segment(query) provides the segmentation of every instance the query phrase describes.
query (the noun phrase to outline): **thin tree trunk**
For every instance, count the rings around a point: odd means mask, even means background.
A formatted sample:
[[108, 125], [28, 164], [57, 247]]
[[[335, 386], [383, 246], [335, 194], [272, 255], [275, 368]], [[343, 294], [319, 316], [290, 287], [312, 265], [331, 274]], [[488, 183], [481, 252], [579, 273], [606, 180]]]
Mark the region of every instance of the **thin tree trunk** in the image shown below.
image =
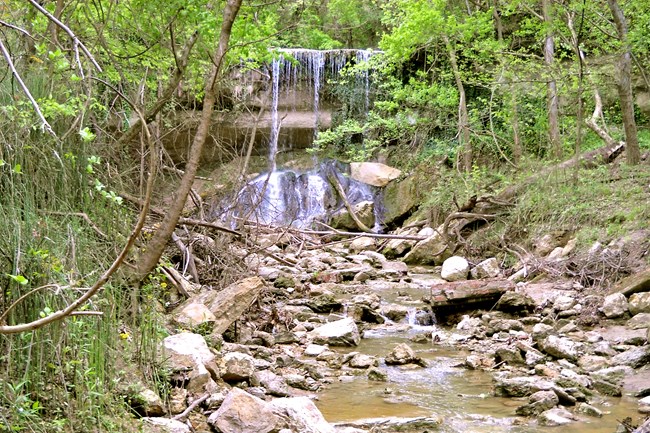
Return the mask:
[[241, 6], [242, 0], [228, 0], [224, 10], [219, 42], [213, 58], [213, 65], [205, 85], [205, 93], [200, 121], [190, 149], [190, 156], [185, 168], [185, 172], [177, 190], [173, 195], [171, 204], [162, 222], [146, 246], [137, 263], [135, 274], [132, 279], [136, 281], [140, 281], [155, 268], [171, 236], [180, 217], [195, 177], [204, 144], [208, 135], [212, 117], [213, 107], [216, 101], [216, 94], [215, 87], [228, 48], [232, 27]]
[[625, 17], [617, 1], [618, 0], [608, 0], [607, 2], [612, 14], [623, 49], [619, 62], [619, 71], [618, 90], [626, 139], [626, 156], [628, 165], [637, 165], [640, 161], [640, 151], [636, 125], [634, 117], [634, 104], [631, 83], [631, 55], [627, 39], [627, 25]]
[[462, 152], [462, 169], [467, 172], [471, 171], [473, 161], [472, 148], [470, 136], [469, 119], [466, 101], [466, 96], [464, 87], [457, 62], [456, 52], [447, 36], [444, 36], [444, 39], [452, 68], [453, 73], [459, 94], [458, 123], [460, 147], [460, 152]]
[[[559, 105], [557, 89], [557, 84], [554, 78], [550, 78], [547, 82], [547, 107], [549, 127], [549, 142], [552, 156], [558, 159], [562, 157], [562, 148], [560, 139], [559, 124]], [[542, 0], [543, 20], [547, 27], [547, 31], [544, 46], [544, 58], [549, 74], [553, 75], [554, 53], [554, 43], [553, 32], [551, 28], [552, 22], [550, 0]]]

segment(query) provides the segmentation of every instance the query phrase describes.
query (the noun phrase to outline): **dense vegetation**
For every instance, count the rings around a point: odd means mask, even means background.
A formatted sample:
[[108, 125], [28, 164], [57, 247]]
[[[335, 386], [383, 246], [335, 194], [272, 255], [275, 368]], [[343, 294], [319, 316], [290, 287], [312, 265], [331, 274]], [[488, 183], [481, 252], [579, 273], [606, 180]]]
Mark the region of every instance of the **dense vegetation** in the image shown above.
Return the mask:
[[[178, 111], [213, 109], [235, 113], [245, 108], [232, 91], [237, 68], [265, 69], [279, 46], [327, 49], [347, 47], [380, 49], [385, 53], [356, 68], [370, 68], [375, 85], [370, 112], [359, 109], [363, 99], [352, 80], [339, 82], [334, 95], [347, 102], [336, 116], [336, 128], [321, 135], [316, 150], [350, 160], [387, 156], [403, 169], [442, 162], [456, 169], [459, 200], [470, 196], [500, 173], [512, 179], [532, 169], [621, 139], [626, 141], [627, 162], [632, 166], [639, 163], [639, 149], [649, 149], [648, 106], [634, 105], [631, 94], [649, 95], [650, 7], [646, 0], [580, 2], [572, 0], [462, 2], [445, 0], [221, 1], [63, 0], [22, 2], [9, 0], [0, 4], [0, 47], [5, 62], [0, 82], [0, 319], [0, 431], [127, 431], [119, 414], [127, 410], [118, 396], [128, 380], [128, 362], [137, 364], [150, 383], [163, 383], [153, 359], [157, 341], [163, 333], [154, 299], [163, 296], [165, 284], [155, 268], [169, 236], [164, 223], [141, 235], [137, 213], [147, 206], [148, 174], [157, 185], [178, 184], [178, 212], [169, 212], [172, 229], [178, 218], [197, 168], [188, 161], [182, 180], [159, 169], [171, 164], [160, 145]], [[562, 176], [550, 185], [556, 196], [594, 197], [600, 171]], [[58, 320], [16, 332], [12, 326], [48, 318], [84, 295], [93, 286], [99, 293]], [[106, 285], [103, 277], [125, 244], [137, 241], [120, 270]], [[573, 202], [556, 211], [557, 218], [599, 218]], [[535, 206], [555, 207], [548, 195], [530, 196], [528, 212]], [[451, 203], [448, 188], [431, 197], [431, 206]], [[624, 177], [647, 179], [647, 171], [625, 167]], [[648, 214], [638, 205], [616, 225]], [[164, 197], [154, 194], [153, 205], [160, 205]], [[634, 198], [636, 185], [625, 193]]]

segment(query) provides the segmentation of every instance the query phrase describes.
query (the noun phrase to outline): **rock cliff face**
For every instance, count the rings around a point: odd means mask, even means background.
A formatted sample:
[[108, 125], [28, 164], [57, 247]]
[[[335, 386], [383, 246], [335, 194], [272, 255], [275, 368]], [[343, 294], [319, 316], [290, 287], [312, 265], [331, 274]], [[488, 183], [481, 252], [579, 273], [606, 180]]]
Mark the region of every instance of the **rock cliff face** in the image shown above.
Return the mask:
[[[268, 155], [272, 160], [277, 150], [304, 149], [310, 146], [318, 130], [328, 129], [331, 125], [332, 113], [342, 103], [331, 96], [333, 92], [329, 81], [337, 78], [344, 67], [366, 60], [374, 53], [369, 50], [324, 50], [282, 49], [279, 56], [272, 63], [255, 70], [236, 69], [226, 80], [224, 99], [230, 101], [226, 104], [245, 108], [230, 111], [223, 110], [215, 115], [212, 129], [202, 157], [205, 164], [218, 164], [228, 160], [234, 154], [244, 154], [253, 134], [253, 155]], [[176, 122], [179, 126], [164, 139], [165, 147], [175, 162], [182, 163], [186, 158], [186, 153], [194, 133], [198, 118], [192, 113], [179, 115]], [[367, 110], [369, 103], [369, 76], [366, 71], [357, 77], [357, 83], [365, 97], [361, 102]]]

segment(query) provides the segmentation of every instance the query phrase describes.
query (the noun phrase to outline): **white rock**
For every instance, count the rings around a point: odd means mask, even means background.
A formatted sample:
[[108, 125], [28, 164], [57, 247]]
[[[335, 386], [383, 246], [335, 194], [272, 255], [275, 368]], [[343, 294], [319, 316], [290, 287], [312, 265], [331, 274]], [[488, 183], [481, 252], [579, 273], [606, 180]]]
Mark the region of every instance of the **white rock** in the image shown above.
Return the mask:
[[294, 397], [292, 398], [281, 398], [273, 400], [270, 405], [276, 416], [285, 420], [292, 431], [303, 433], [334, 433], [335, 429], [328, 423], [313, 402], [308, 397]]
[[215, 315], [203, 304], [199, 303], [190, 303], [182, 308], [179, 312], [175, 314], [174, 319], [178, 324], [190, 327], [195, 327], [202, 324], [215, 321], [216, 319]]
[[628, 303], [627, 299], [624, 294], [619, 293], [615, 293], [605, 297], [603, 305], [601, 308], [601, 312], [608, 318], [615, 318], [623, 316], [628, 310]]
[[222, 433], [240, 433], [245, 432], [266, 433], [276, 430], [280, 421], [273, 411], [270, 404], [240, 389], [235, 387], [228, 394], [219, 409], [208, 418], [208, 423]]
[[306, 356], [310, 356], [315, 357], [319, 355], [329, 348], [326, 345], [310, 344], [305, 348], [304, 355]]
[[452, 256], [444, 261], [442, 266], [441, 275], [442, 278], [448, 281], [459, 281], [466, 280], [469, 272], [469, 265], [468, 261], [464, 258], [459, 256]]
[[500, 275], [500, 269], [499, 264], [496, 258], [488, 258], [475, 266], [470, 272], [473, 279], [495, 278]]
[[200, 335], [186, 332], [170, 336], [166, 338], [162, 341], [164, 359], [171, 370], [176, 371], [190, 370], [188, 388], [192, 392], [201, 392], [203, 387], [214, 377], [218, 376], [218, 370], [214, 361], [215, 357], [208, 347], [204, 337]]
[[392, 180], [400, 176], [401, 171], [381, 163], [361, 162], [361, 163], [353, 162], [349, 164], [351, 172], [350, 177], [358, 181], [377, 187], [384, 187]]
[[255, 359], [251, 356], [243, 353], [235, 352], [231, 352], [224, 355], [221, 361], [221, 376], [224, 381], [238, 381], [245, 380], [251, 377], [256, 370], [255, 365]]
[[360, 341], [360, 336], [358, 328], [356, 324], [352, 318], [346, 318], [328, 323], [317, 328], [310, 332], [310, 334], [313, 338], [314, 343], [319, 344], [327, 344], [331, 346], [357, 346]]
[[167, 418], [157, 417], [143, 417], [142, 420], [144, 423], [149, 424], [158, 428], [156, 431], [158, 432], [171, 433], [190, 433], [191, 431], [189, 427], [183, 422]]
[[371, 237], [364, 236], [354, 239], [350, 244], [350, 250], [357, 253], [364, 251], [374, 251], [377, 247], [375, 239]]

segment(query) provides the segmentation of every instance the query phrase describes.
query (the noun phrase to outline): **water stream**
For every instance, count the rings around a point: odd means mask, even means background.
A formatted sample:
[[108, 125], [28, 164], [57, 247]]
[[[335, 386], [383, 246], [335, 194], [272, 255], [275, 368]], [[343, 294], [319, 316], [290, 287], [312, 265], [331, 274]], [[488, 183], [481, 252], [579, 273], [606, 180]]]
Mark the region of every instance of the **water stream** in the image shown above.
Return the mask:
[[[423, 326], [418, 323], [415, 312], [423, 310], [424, 304], [412, 299], [420, 299], [423, 291], [414, 284], [396, 293], [387, 286], [385, 290], [380, 286], [375, 291], [382, 296], [383, 302], [405, 305], [409, 313], [401, 323], [389, 322], [366, 330], [359, 346], [352, 348], [335, 348], [342, 353], [354, 351], [383, 358], [399, 343], [405, 343], [412, 347], [420, 357], [428, 361], [429, 366], [425, 368], [406, 366], [387, 366], [382, 362], [379, 366], [389, 374], [387, 382], [370, 381], [364, 374], [351, 376], [327, 386], [319, 395], [316, 403], [328, 421], [333, 423], [350, 422], [378, 418], [395, 417], [399, 418], [430, 417], [441, 419], [439, 431], [450, 433], [491, 433], [495, 432], [518, 433], [546, 433], [557, 431], [557, 427], [539, 427], [535, 421], [514, 415], [516, 408], [526, 403], [526, 399], [501, 398], [492, 396], [493, 380], [489, 371], [470, 370], [462, 366], [468, 352], [431, 343], [416, 343], [411, 340], [416, 334], [451, 331], [441, 329], [437, 325]], [[590, 403], [604, 412], [603, 418], [580, 417], [579, 421], [561, 427], [563, 433], [615, 433], [618, 421], [637, 412], [637, 399], [630, 396], [611, 398], [593, 396]], [[426, 281], [436, 277], [428, 274]]]

